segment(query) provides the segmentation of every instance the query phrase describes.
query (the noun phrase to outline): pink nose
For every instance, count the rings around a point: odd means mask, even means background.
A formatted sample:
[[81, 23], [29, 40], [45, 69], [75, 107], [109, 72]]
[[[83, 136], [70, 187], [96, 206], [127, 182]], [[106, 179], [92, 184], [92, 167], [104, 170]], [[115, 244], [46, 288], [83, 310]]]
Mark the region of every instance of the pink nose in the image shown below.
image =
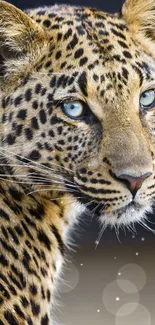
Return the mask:
[[148, 173], [146, 174], [136, 178], [129, 175], [120, 175], [119, 178], [120, 179], [124, 181], [131, 192], [134, 196], [135, 196], [138, 190], [139, 190], [143, 183], [145, 179], [149, 177], [152, 173]]

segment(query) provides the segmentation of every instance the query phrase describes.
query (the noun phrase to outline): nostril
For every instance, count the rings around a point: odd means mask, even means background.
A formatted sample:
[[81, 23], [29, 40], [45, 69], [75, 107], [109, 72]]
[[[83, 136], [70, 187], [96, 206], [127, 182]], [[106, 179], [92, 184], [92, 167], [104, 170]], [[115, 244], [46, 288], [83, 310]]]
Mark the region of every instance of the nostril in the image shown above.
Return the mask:
[[122, 180], [127, 186], [133, 195], [135, 196], [138, 190], [139, 190], [143, 183], [145, 179], [149, 177], [153, 173], [147, 173], [141, 176], [136, 178], [137, 177], [131, 177], [133, 176], [122, 174], [124, 175], [119, 175], [118, 179]]

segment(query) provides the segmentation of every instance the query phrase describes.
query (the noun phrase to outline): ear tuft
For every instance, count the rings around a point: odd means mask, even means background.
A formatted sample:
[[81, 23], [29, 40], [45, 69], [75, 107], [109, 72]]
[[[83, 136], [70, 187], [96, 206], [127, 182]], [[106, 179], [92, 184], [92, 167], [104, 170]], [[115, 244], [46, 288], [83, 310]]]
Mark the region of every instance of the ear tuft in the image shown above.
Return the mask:
[[4, 76], [10, 77], [13, 81], [13, 74], [18, 76], [18, 73], [23, 72], [27, 69], [30, 69], [32, 65], [46, 48], [48, 43], [48, 37], [43, 29], [34, 21], [27, 15], [23, 12], [12, 5], [4, 1], [0, 1], [0, 77], [4, 78], [0, 86], [7, 81]]
[[149, 31], [155, 28], [155, 0], [126, 0], [124, 6], [123, 4], [122, 13], [124, 18], [127, 22], [131, 30], [135, 31], [136, 32]]
[[36, 42], [38, 43], [43, 41], [45, 37], [45, 33], [44, 32], [39, 25], [38, 25], [29, 17], [23, 12], [12, 5], [4, 1], [0, 1], [0, 43], [4, 45], [4, 44], [14, 51], [19, 52], [25, 51], [29, 49], [32, 45], [32, 42]]

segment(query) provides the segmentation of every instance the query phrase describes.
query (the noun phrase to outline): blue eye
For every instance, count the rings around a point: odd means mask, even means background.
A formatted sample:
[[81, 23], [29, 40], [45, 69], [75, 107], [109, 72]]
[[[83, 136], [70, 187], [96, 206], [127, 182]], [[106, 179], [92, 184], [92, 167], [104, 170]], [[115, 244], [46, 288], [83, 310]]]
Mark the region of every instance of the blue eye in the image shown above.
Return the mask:
[[84, 105], [82, 102], [78, 101], [73, 101], [75, 102], [69, 102], [63, 103], [63, 110], [65, 114], [69, 117], [73, 119], [78, 119], [82, 118], [85, 114], [85, 110]]
[[150, 109], [154, 107], [155, 105], [155, 90], [150, 90], [143, 92], [140, 97], [140, 104], [143, 109], [147, 108], [147, 109], [151, 108]]

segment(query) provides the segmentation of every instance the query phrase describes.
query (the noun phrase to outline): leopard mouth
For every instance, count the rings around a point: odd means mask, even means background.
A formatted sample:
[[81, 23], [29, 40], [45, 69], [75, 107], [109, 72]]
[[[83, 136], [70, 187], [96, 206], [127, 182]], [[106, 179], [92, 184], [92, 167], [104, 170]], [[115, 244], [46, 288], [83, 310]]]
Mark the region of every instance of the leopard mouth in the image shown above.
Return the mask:
[[[92, 197], [87, 194], [83, 193], [80, 190], [78, 194], [78, 192], [72, 192], [72, 195], [77, 198], [78, 201], [83, 204], [87, 207], [87, 210], [95, 212], [95, 215], [99, 215], [104, 214], [108, 215], [114, 213], [112, 214], [118, 215], [118, 218], [128, 210], [131, 209], [129, 210], [139, 211], [141, 208], [141, 206], [134, 201], [132, 201], [121, 207], [117, 209], [113, 209], [110, 203], [105, 203], [104, 200]], [[81, 198], [80, 196], [79, 198], [79, 194], [82, 194]]]
[[85, 211], [89, 213], [89, 215], [93, 214], [94, 218], [96, 216], [97, 220], [98, 220], [106, 225], [113, 226], [111, 227], [118, 225], [118, 226], [125, 225], [129, 226], [128, 225], [136, 223], [146, 219], [147, 215], [147, 214], [152, 212], [152, 206], [148, 201], [148, 204], [143, 202], [142, 203], [136, 202], [136, 197], [134, 198], [133, 199], [130, 195], [124, 204], [123, 206], [115, 206], [111, 203], [110, 199], [105, 201], [105, 199], [101, 199], [94, 197], [82, 192], [80, 189], [78, 192], [72, 192], [72, 194], [77, 200], [80, 203], [86, 208]]
[[87, 211], [91, 213], [95, 217], [96, 215], [97, 220], [102, 224], [106, 225], [107, 226], [113, 227], [117, 225], [118, 227], [122, 225], [127, 226], [143, 220], [146, 219], [146, 213], [152, 212], [150, 211], [150, 207], [149, 205], [143, 206], [145, 205], [141, 205], [134, 201], [132, 201], [124, 206], [114, 210], [112, 206], [110, 204], [105, 205], [102, 201], [92, 200], [92, 198], [84, 197], [78, 201], [81, 203], [86, 206]]

